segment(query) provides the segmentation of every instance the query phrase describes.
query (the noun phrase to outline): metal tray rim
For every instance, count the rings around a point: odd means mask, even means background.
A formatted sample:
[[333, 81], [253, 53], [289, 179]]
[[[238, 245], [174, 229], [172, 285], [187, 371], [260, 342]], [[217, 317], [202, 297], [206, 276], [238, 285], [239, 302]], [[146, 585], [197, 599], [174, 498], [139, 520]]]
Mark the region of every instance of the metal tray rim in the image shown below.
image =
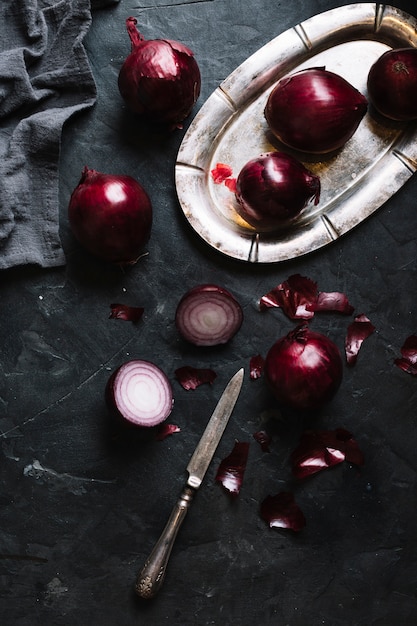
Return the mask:
[[[210, 163], [216, 149], [242, 114], [256, 98], [264, 96], [279, 76], [292, 71], [321, 51], [331, 53], [340, 43], [370, 41], [380, 42], [391, 47], [403, 45], [417, 46], [417, 20], [401, 10], [387, 5], [360, 3], [337, 8], [314, 16], [279, 35], [249, 57], [224, 80], [205, 102], [191, 124], [182, 141], [175, 165], [175, 178], [178, 199], [182, 210], [190, 225], [205, 242], [223, 254], [243, 261], [261, 263], [279, 262], [309, 253], [333, 242], [366, 219], [388, 200], [417, 170], [416, 124], [402, 126], [382, 155], [363, 173], [358, 184], [350, 184], [340, 191], [339, 197], [322, 207], [316, 217], [300, 221], [295, 230], [285, 233], [263, 234], [227, 219], [216, 207], [210, 189]], [[242, 89], [243, 85], [250, 85], [250, 89]]]

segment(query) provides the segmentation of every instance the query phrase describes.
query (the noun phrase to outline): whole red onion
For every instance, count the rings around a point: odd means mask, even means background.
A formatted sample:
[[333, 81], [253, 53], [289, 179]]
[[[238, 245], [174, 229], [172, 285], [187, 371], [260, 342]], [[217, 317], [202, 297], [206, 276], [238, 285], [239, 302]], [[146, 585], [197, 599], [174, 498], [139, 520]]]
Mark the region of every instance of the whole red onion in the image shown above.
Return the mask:
[[306, 324], [301, 324], [277, 341], [270, 349], [265, 360], [264, 372], [267, 380], [274, 394], [280, 403], [291, 408], [304, 411], [318, 408], [331, 399], [341, 384], [343, 372], [343, 364], [340, 352], [335, 343], [323, 334], [311, 331]]
[[344, 78], [323, 68], [311, 68], [297, 72], [278, 81], [268, 98], [265, 110], [265, 116], [271, 130], [280, 141], [291, 148], [307, 153], [328, 153], [341, 148], [353, 135], [367, 110], [367, 99]]
[[368, 75], [367, 85], [369, 101], [379, 113], [388, 118], [397, 121], [406, 121], [417, 119], [417, 48], [405, 48], [390, 50], [381, 55], [372, 66]]
[[91, 169], [86, 166], [83, 170], [80, 181], [72, 193], [68, 209], [69, 222], [73, 233], [82, 246], [95, 256], [105, 260], [124, 265], [132, 264], [137, 261], [150, 237], [153, 213], [151, 201], [145, 190], [136, 180], [129, 176], [104, 174]]
[[201, 84], [201, 77], [199, 67], [191, 50], [181, 43], [167, 39], [145, 40], [136, 27], [137, 21], [135, 17], [130, 17], [125, 21], [132, 46], [132, 51], [122, 65], [118, 79], [119, 90], [128, 107], [135, 113], [152, 121], [166, 125], [171, 128], [180, 127], [182, 122], [190, 113], [200, 94]]
[[320, 196], [320, 179], [295, 158], [287, 154], [278, 152], [269, 152], [249, 161], [242, 169], [239, 174], [236, 183], [237, 212], [251, 225], [262, 230], [273, 228], [287, 222], [297, 216], [307, 205], [309, 201], [314, 200], [314, 204], [318, 204]]

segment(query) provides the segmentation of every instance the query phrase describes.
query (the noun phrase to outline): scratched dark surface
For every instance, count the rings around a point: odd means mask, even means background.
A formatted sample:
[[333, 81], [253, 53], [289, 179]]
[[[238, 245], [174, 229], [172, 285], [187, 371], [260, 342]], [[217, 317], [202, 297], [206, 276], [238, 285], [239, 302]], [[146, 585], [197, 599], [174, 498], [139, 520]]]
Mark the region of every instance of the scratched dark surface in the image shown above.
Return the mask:
[[[313, 15], [345, 3], [326, 1], [221, 0], [155, 1], [122, 0], [118, 6], [97, 11], [85, 43], [99, 91], [95, 108], [72, 119], [66, 128], [62, 148], [60, 190], [61, 234], [67, 260], [66, 267], [50, 270], [23, 268], [6, 271], [0, 276], [0, 417], [1, 439], [0, 503], [0, 622], [5, 626], [54, 626], [213, 625], [348, 626], [415, 624], [417, 619], [417, 489], [416, 418], [417, 380], [392, 365], [406, 336], [417, 333], [416, 287], [417, 180], [415, 176], [368, 221], [340, 240], [314, 254], [282, 264], [258, 267], [237, 262], [219, 255], [198, 239], [182, 216], [175, 194], [173, 167], [180, 142], [194, 114], [220, 82], [248, 56], [278, 34]], [[230, 376], [294, 325], [280, 312], [258, 313], [257, 298], [296, 271], [317, 281], [322, 291], [345, 291], [358, 313], [365, 312], [378, 329], [364, 344], [355, 368], [345, 368], [343, 384], [333, 401], [316, 416], [316, 428], [346, 427], [353, 433], [365, 455], [365, 465], [359, 470], [346, 463], [298, 484], [290, 477], [289, 456], [304, 425], [299, 418], [277, 420], [270, 454], [263, 453], [251, 436], [276, 407], [263, 381], [245, 381], [243, 391], [202, 487], [177, 538], [163, 588], [154, 602], [141, 602], [133, 592], [134, 579], [159, 534], [186, 477], [185, 468], [211, 410]], [[132, 174], [149, 190], [156, 216], [147, 256], [125, 273], [92, 259], [77, 246], [68, 229], [67, 202], [84, 165], [106, 172]], [[130, 48], [123, 20], [135, 14], [146, 38], [165, 37], [182, 41], [194, 50], [202, 72], [202, 94], [185, 129], [166, 136], [146, 131], [126, 112], [117, 90], [117, 73]], [[182, 431], [160, 442], [145, 443], [113, 436], [104, 403], [103, 388], [112, 369], [129, 358], [147, 358], [162, 366], [172, 381], [176, 401], [169, 421], [179, 425]], [[176, 304], [187, 287], [211, 281], [230, 289], [243, 305], [245, 317], [241, 331], [227, 347], [202, 351], [189, 349], [178, 338], [173, 321]], [[283, 490], [293, 490], [308, 523], [299, 534], [269, 529], [258, 513], [262, 498]], [[235, 439], [252, 442], [242, 492], [234, 502], [213, 480], [220, 460], [230, 451]], [[216, 369], [215, 384], [185, 392], [174, 379], [174, 369], [185, 364]], [[348, 319], [331, 314], [314, 318], [312, 327], [331, 336], [342, 350]], [[138, 325], [107, 319], [112, 301], [146, 307], [144, 317]], [[397, 6], [413, 14], [414, 1], [397, 1]]]

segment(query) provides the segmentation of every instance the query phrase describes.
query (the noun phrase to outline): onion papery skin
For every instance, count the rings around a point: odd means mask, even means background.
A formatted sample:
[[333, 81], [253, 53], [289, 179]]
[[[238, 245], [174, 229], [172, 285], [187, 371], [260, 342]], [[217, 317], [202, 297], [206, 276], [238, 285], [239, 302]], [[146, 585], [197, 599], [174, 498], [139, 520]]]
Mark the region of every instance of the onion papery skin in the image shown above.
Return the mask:
[[180, 336], [193, 345], [206, 347], [219, 345], [227, 343], [239, 330], [243, 321], [243, 311], [238, 301], [227, 289], [214, 284], [203, 284], [194, 287], [184, 294], [178, 304], [175, 315], [175, 323]]
[[353, 135], [367, 111], [368, 105], [366, 97], [342, 77], [323, 68], [310, 68], [295, 73], [279, 80], [269, 95], [264, 113], [272, 133], [286, 146], [301, 152], [315, 154], [325, 154], [341, 149]]
[[174, 401], [171, 383], [165, 373], [152, 362], [145, 360], [130, 360], [119, 366], [108, 379], [105, 391], [105, 395], [108, 406], [117, 417], [121, 418], [125, 424], [143, 428], [153, 428], [166, 420], [172, 411]]
[[68, 211], [69, 222], [72, 232], [81, 245], [93, 255], [107, 261], [123, 265], [133, 265], [141, 255], [151, 235], [153, 212], [151, 201], [146, 191], [136, 180], [129, 176], [104, 174], [85, 167], [79, 183], [71, 195]]
[[285, 406], [296, 410], [305, 411], [318, 409], [332, 398], [340, 386], [343, 375], [343, 364], [340, 352], [335, 343], [323, 334], [311, 331], [306, 324], [301, 324], [277, 341], [270, 349], [266, 357], [264, 370], [266, 379], [278, 402]]
[[417, 48], [402, 48], [387, 51], [377, 59], [370, 69], [367, 81], [368, 97], [371, 104], [382, 116], [395, 121], [409, 121], [417, 119]]
[[136, 29], [137, 19], [130, 17], [125, 21], [133, 49], [124, 62], [119, 72], [118, 85], [120, 93], [130, 110], [140, 116], [158, 124], [165, 125], [172, 129], [177, 127], [181, 128], [183, 120], [189, 116], [194, 105], [200, 95], [201, 85], [201, 75], [199, 67], [192, 51], [186, 46], [173, 40], [165, 39], [146, 40]]
[[242, 218], [252, 226], [263, 231], [271, 230], [286, 224], [298, 216], [311, 200], [316, 206], [319, 202], [321, 186], [319, 177], [308, 170], [302, 163], [292, 156], [282, 152], [269, 152], [260, 155], [246, 163], [239, 173], [236, 184], [237, 211]]

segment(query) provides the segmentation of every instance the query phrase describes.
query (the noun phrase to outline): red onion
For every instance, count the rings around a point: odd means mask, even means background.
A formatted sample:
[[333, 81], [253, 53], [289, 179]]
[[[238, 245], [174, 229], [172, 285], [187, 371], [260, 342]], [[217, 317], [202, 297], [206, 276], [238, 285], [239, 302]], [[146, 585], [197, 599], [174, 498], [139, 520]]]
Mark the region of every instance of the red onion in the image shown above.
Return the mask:
[[74, 190], [71, 196], [68, 211], [69, 222], [74, 235], [85, 249], [99, 258], [124, 265], [135, 263], [141, 254], [144, 246], [148, 242], [151, 232], [153, 212], [151, 202], [146, 192], [140, 184], [130, 176], [104, 174], [85, 167], [78, 185]]
[[197, 346], [212, 346], [227, 343], [239, 330], [243, 320], [243, 312], [240, 305], [233, 295], [223, 288], [213, 284], [203, 284], [195, 287], [188, 291], [181, 299], [176, 309], [175, 322], [179, 333], [184, 339]]
[[236, 186], [237, 211], [248, 223], [257, 228], [264, 229], [270, 229], [281, 225], [296, 217], [307, 206], [308, 202], [314, 200], [314, 205], [318, 204], [320, 197], [320, 179], [306, 168], [295, 158], [287, 154], [278, 152], [270, 152], [261, 155], [245, 164], [238, 176]]
[[172, 128], [181, 127], [181, 123], [190, 113], [200, 94], [201, 84], [201, 77], [199, 68], [192, 51], [181, 43], [167, 39], [145, 40], [136, 27], [137, 21], [134, 17], [130, 17], [125, 21], [132, 46], [132, 51], [122, 65], [118, 79], [119, 90], [128, 107], [135, 113], [157, 123], [165, 124]]
[[417, 119], [417, 48], [405, 48], [390, 50], [377, 59], [369, 71], [367, 84], [369, 101], [378, 112], [387, 118], [398, 121], [406, 121]]
[[106, 388], [106, 398], [109, 405], [119, 417], [123, 418], [127, 423], [142, 427], [153, 427], [163, 422], [171, 413], [174, 401], [170, 382], [164, 372], [157, 366], [149, 361], [141, 360], [131, 360], [118, 367], [109, 378]]
[[268, 98], [265, 110], [265, 116], [271, 130], [280, 141], [291, 148], [304, 152], [321, 154], [331, 152], [341, 148], [353, 135], [367, 110], [367, 102], [366, 97], [339, 75], [322, 68], [311, 68], [297, 72], [278, 81]]
[[308, 410], [318, 408], [332, 397], [339, 387], [342, 380], [343, 366], [341, 355], [337, 346], [325, 335], [311, 331], [306, 324], [300, 324], [286, 336], [281, 338], [270, 348], [265, 361], [265, 376], [274, 394], [280, 403], [297, 410]]

